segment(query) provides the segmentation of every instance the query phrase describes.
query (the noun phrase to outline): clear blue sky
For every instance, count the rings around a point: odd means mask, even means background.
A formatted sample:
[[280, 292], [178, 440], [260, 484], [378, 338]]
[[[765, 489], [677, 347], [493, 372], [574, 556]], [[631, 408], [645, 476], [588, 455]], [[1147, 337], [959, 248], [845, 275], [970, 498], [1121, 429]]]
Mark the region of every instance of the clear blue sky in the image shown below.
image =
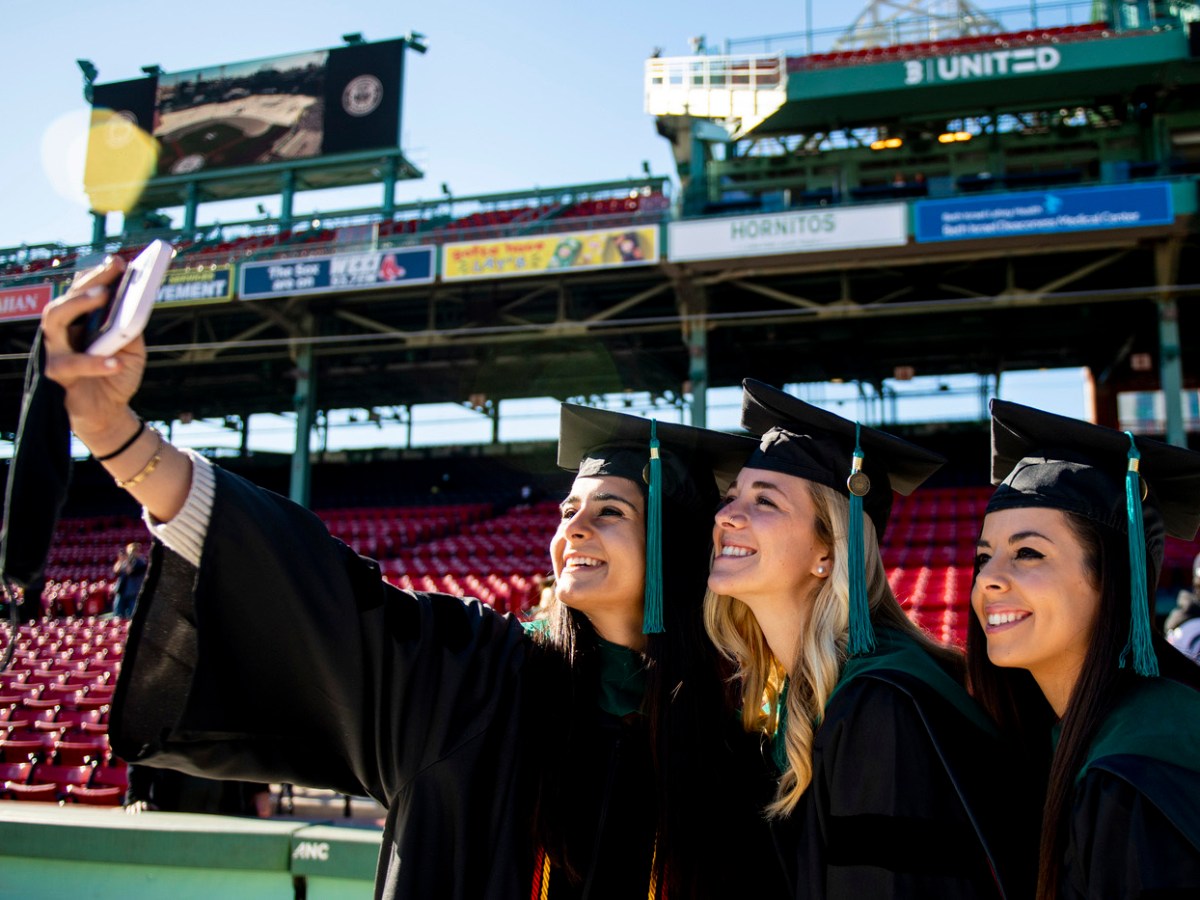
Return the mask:
[[[584, 4], [540, 0], [406, 4], [369, 0], [348, 4], [214, 0], [192, 4], [152, 3], [139, 0], [55, 4], [10, 0], [0, 10], [0, 123], [0, 248], [51, 241], [89, 241], [92, 227], [80, 186], [87, 115], [76, 58], [88, 58], [98, 67], [100, 83], [141, 77], [141, 66], [155, 64], [169, 72], [340, 45], [342, 33], [361, 32], [370, 41], [423, 32], [429, 47], [427, 55], [408, 54], [402, 147], [427, 176], [398, 188], [399, 200], [437, 196], [444, 181], [457, 196], [637, 176], [645, 159], [655, 174], [675, 175], [669, 149], [642, 108], [643, 63], [656, 47], [668, 56], [688, 54], [690, 37], [704, 34], [711, 48], [730, 40], [804, 29], [805, 3], [779, 0], [721, 4], [679, 0], [621, 0]], [[1084, 414], [1078, 372], [1032, 378], [1042, 403], [1070, 415]], [[298, 212], [378, 203], [378, 189], [298, 197]], [[823, 30], [849, 26], [864, 5], [813, 0], [813, 26]], [[201, 221], [250, 217], [256, 200], [233, 207], [203, 206]], [[273, 444], [287, 442], [288, 423], [263, 422], [257, 435]], [[548, 408], [527, 421], [535, 436], [553, 434], [553, 410]], [[736, 401], [713, 396], [713, 425], [726, 425]], [[373, 429], [349, 429], [349, 444], [381, 442]], [[505, 439], [529, 438], [518, 411]], [[222, 429], [209, 426], [197, 442], [212, 442]], [[1052, 382], [1062, 398], [1047, 405]], [[462, 426], [468, 412], [450, 411]]]

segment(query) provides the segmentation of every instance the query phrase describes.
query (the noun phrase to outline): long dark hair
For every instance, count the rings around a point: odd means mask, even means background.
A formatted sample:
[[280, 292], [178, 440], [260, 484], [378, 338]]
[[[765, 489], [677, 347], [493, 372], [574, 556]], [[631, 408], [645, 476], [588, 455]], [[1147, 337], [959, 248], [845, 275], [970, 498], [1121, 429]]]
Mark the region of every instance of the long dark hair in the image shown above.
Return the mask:
[[[1058, 895], [1075, 779], [1085, 762], [1090, 747], [1123, 687], [1139, 677], [1129, 668], [1120, 668], [1118, 661], [1129, 634], [1131, 593], [1127, 536], [1119, 531], [1071, 513], [1063, 514], [1083, 549], [1085, 569], [1092, 585], [1099, 592], [1099, 606], [1085, 659], [1061, 720], [1063, 729], [1049, 766], [1046, 800], [1043, 810], [1038, 869], [1037, 900], [1052, 900]], [[1006, 732], [1014, 736], [1036, 757], [1039, 745], [1047, 748], [1054, 714], [1028, 670], [996, 667], [987, 657], [986, 637], [976, 616], [972, 615], [968, 625], [968, 667], [971, 692]], [[1200, 681], [1196, 674], [1178, 665], [1180, 655], [1155, 634], [1154, 645], [1163, 675], [1195, 685]], [[1158, 575], [1156, 561], [1147, 560], [1147, 596], [1154, 599]]]
[[[726, 711], [729, 707], [728, 665], [721, 659], [703, 627], [703, 605], [711, 547], [711, 519], [665, 496], [663, 504], [662, 560], [665, 633], [649, 635], [644, 652], [648, 676], [643, 709], [655, 771], [658, 878], [672, 897], [720, 896], [706, 869], [730, 852], [717, 839], [721, 818], [736, 809], [753, 810], [758, 798], [745, 797], [739, 785], [745, 782], [729, 742], [740, 737], [738, 725]], [[569, 719], [566, 732], [555, 739], [557, 746], [544, 748], [545, 763], [540, 780], [533, 834], [555, 865], [576, 881], [584, 876], [592, 847], [570, 846], [571, 819], [583, 811], [571, 800], [580, 775], [572, 747], [589, 736], [599, 675], [597, 633], [585, 615], [558, 603], [544, 641], [568, 662], [568, 673], [556, 691]]]

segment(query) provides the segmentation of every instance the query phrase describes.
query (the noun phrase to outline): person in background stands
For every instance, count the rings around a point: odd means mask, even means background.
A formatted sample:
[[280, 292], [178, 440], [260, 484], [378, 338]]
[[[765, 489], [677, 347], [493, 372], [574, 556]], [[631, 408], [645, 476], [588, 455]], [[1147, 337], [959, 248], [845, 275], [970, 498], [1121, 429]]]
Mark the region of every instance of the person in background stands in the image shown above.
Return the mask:
[[113, 566], [113, 572], [116, 578], [114, 589], [114, 599], [113, 612], [116, 617], [127, 619], [132, 617], [135, 604], [147, 570], [147, 563], [141, 552], [141, 544], [132, 541], [123, 548]]
[[1193, 559], [1192, 572], [1192, 589], [1179, 591], [1176, 606], [1167, 617], [1164, 626], [1164, 632], [1169, 643], [1196, 662], [1200, 662], [1200, 553]]

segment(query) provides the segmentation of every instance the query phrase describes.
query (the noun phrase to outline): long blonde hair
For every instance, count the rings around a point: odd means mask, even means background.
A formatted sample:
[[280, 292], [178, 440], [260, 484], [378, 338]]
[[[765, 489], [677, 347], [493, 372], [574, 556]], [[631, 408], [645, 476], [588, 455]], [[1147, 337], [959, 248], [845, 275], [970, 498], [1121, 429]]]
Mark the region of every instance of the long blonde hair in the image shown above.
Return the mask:
[[[787, 677], [785, 742], [787, 766], [780, 779], [775, 798], [765, 809], [769, 816], [780, 817], [792, 814], [812, 779], [812, 750], [814, 735], [845, 665], [849, 626], [848, 498], [827, 486], [804, 480], [814, 505], [816, 538], [831, 550], [833, 569], [813, 596], [807, 626], [798, 643], [798, 658], [787, 665], [774, 656], [750, 608], [734, 598], [709, 592], [705, 601], [705, 626], [717, 649], [736, 664], [741, 685], [742, 717], [744, 729], [774, 735], [780, 723], [779, 701]], [[884, 624], [909, 634], [939, 659], [955, 660], [961, 666], [961, 655], [930, 640], [903, 612], [889, 586], [879, 549], [875, 528], [869, 517], [864, 517], [863, 537], [867, 595], [873, 625]]]

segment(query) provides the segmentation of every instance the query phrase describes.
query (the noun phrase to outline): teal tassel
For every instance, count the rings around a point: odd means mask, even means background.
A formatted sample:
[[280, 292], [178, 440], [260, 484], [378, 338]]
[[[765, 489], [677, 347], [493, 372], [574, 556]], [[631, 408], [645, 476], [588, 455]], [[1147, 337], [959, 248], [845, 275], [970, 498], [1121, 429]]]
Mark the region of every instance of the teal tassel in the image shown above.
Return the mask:
[[655, 634], [664, 632], [662, 586], [662, 480], [660, 446], [657, 436], [656, 420], [651, 419], [648, 501], [647, 506], [646, 557], [643, 628], [643, 634]]
[[772, 743], [772, 760], [778, 772], [782, 774], [787, 771], [789, 764], [786, 749], [786, 736], [788, 723], [787, 702], [787, 695], [791, 679], [785, 678], [777, 700], [778, 705], [776, 730]]
[[1130, 432], [1126, 432], [1130, 441], [1125, 487], [1128, 524], [1128, 537], [1131, 577], [1130, 601], [1131, 605], [1130, 638], [1120, 655], [1119, 664], [1123, 669], [1131, 652], [1134, 670], [1139, 676], [1159, 676], [1158, 664], [1151, 642], [1151, 631], [1146, 569], [1144, 529], [1141, 500], [1141, 481], [1139, 470], [1140, 453]]
[[[869, 604], [866, 591], [865, 555], [864, 550], [863, 500], [861, 494], [852, 489], [849, 496], [848, 559], [849, 597], [849, 623], [848, 656], [853, 657], [871, 654], [876, 648], [875, 634], [870, 618]], [[860, 425], [856, 422], [856, 446], [854, 452], [855, 461], [848, 484], [854, 482], [857, 476], [865, 483], [865, 476], [861, 474], [861, 461], [864, 455], [860, 445]]]

